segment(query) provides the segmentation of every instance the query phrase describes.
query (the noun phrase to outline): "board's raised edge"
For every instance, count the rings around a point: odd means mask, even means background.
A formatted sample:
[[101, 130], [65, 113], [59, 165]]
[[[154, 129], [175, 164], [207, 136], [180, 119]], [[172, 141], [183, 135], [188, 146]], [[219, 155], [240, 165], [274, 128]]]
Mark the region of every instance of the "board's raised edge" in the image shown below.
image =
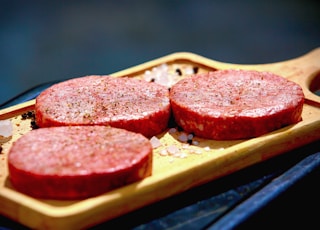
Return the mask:
[[35, 99], [19, 104], [8, 107], [1, 110], [0, 111], [0, 120], [8, 119], [15, 116], [19, 115], [27, 111], [33, 110], [34, 108], [35, 103]]

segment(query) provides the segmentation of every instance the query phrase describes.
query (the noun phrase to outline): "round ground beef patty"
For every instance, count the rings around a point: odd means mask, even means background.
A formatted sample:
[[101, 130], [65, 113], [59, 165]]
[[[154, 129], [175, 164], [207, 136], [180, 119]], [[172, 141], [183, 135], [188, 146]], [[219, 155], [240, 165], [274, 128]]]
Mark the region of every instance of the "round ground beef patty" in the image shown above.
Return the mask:
[[34, 197], [50, 199], [76, 199], [85, 198], [98, 195], [124, 185], [141, 180], [146, 177], [151, 175], [152, 171], [152, 147], [150, 142], [147, 138], [140, 134], [121, 129], [103, 126], [68, 126], [63, 127], [55, 127], [36, 129], [29, 132], [14, 142], [9, 152], [8, 157], [9, 178], [13, 186], [19, 191]]
[[219, 140], [244, 139], [259, 136], [287, 125], [296, 123], [300, 121], [304, 100], [304, 95], [301, 87], [297, 84], [284, 78], [269, 72], [261, 72], [245, 70], [220, 70], [218, 71], [200, 74], [181, 80], [172, 87], [170, 93], [170, 98], [173, 114], [178, 125], [182, 127], [186, 132], [191, 132], [200, 137]]
[[167, 88], [161, 85], [143, 80], [132, 78], [116, 78], [109, 76], [86, 76], [65, 81], [54, 85], [45, 90], [37, 97], [35, 106], [36, 124], [40, 127], [84, 125], [109, 125], [114, 127], [123, 128], [131, 131], [140, 133], [148, 137], [154, 136], [164, 131], [167, 127], [170, 116], [170, 111], [169, 93]]

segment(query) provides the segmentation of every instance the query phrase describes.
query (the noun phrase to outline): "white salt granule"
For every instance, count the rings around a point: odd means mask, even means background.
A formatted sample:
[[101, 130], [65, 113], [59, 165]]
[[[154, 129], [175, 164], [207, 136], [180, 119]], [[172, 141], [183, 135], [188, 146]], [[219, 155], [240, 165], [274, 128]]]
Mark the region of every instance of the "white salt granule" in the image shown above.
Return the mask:
[[178, 153], [179, 153], [180, 150], [179, 149], [176, 145], [171, 145], [167, 147], [167, 151], [170, 155], [174, 155]]
[[166, 149], [162, 149], [159, 154], [162, 156], [167, 156], [168, 154], [167, 150]]
[[150, 139], [151, 144], [153, 148], [157, 148], [161, 146], [162, 145], [159, 139], [160, 138], [158, 138], [154, 136]]
[[199, 141], [193, 140], [192, 143], [194, 145], [199, 145]]
[[210, 147], [209, 146], [205, 146], [207, 147], [204, 147], [205, 152], [206, 151], [210, 151]]
[[192, 140], [194, 136], [193, 134], [188, 134], [188, 140]]
[[177, 157], [182, 158], [186, 158], [188, 155], [185, 153], [179, 153], [181, 154], [177, 155]]
[[178, 139], [182, 142], [187, 142], [188, 140], [188, 135], [185, 133], [181, 133], [178, 137]]
[[9, 119], [7, 120], [0, 120], [0, 136], [7, 137], [8, 137], [12, 136], [13, 130], [12, 124], [10, 120]]
[[185, 70], [185, 74], [189, 75], [194, 74], [194, 69], [191, 67], [187, 67]]
[[198, 155], [202, 154], [202, 150], [198, 149], [190, 151], [191, 153], [198, 154]]
[[170, 128], [168, 132], [171, 134], [178, 132], [177, 131], [177, 129], [175, 128]]
[[186, 143], [183, 143], [182, 145], [182, 149], [189, 149], [190, 147], [190, 145]]

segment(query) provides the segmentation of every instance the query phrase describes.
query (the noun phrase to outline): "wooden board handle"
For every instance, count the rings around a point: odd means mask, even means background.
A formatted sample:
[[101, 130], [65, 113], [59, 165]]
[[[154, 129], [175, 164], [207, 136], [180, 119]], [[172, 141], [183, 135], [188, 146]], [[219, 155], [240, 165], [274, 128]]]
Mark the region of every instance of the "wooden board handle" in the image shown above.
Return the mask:
[[304, 55], [297, 58], [278, 63], [268, 64], [266, 66], [275, 71], [281, 73], [285, 77], [291, 80], [296, 82], [303, 88], [306, 99], [314, 102], [320, 105], [320, 97], [313, 92], [320, 89], [320, 48], [317, 48]]

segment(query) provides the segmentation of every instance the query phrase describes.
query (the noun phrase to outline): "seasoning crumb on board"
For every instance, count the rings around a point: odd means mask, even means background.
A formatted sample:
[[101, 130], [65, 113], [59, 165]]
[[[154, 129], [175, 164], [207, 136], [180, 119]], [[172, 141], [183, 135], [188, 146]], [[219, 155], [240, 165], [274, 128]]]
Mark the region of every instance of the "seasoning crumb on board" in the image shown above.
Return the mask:
[[21, 113], [21, 118], [22, 120], [31, 119], [31, 123], [30, 124], [32, 129], [36, 129], [39, 128], [37, 125], [35, 121], [35, 112], [33, 111], [28, 111], [26, 112], [22, 114]]

